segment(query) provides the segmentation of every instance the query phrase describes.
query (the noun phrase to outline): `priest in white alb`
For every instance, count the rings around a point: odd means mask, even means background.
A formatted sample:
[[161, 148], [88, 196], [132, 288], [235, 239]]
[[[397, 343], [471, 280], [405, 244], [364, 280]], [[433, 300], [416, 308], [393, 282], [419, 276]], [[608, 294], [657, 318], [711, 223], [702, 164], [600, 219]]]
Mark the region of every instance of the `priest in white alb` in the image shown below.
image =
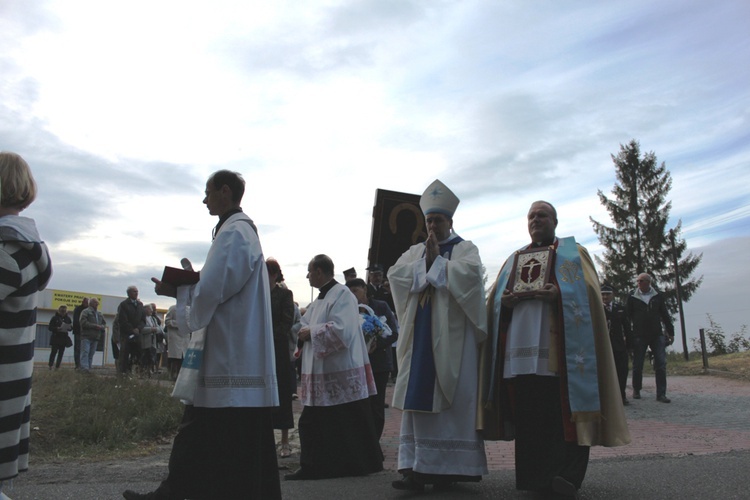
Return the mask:
[[126, 500], [166, 500], [190, 498], [243, 499], [281, 499], [273, 426], [272, 411], [278, 404], [268, 273], [254, 222], [243, 212], [240, 205], [245, 189], [245, 181], [239, 173], [221, 169], [210, 176], [206, 184], [204, 203], [210, 214], [219, 218], [211, 245], [197, 284], [178, 286], [153, 278], [156, 294], [177, 297], [178, 316], [186, 315], [186, 327], [193, 332], [205, 328], [205, 343], [200, 364], [193, 357], [192, 362], [199, 365], [198, 381], [192, 404], [186, 405], [182, 422], [175, 438], [169, 461], [168, 476], [155, 491], [141, 494], [128, 489], [122, 494]]
[[364, 475], [382, 471], [383, 456], [377, 437], [369, 398], [377, 392], [361, 327], [361, 321], [356, 299], [346, 286], [336, 282], [334, 278], [334, 264], [328, 256], [321, 254], [315, 256], [308, 265], [308, 279], [311, 286], [319, 289], [319, 296], [308, 306], [297, 338], [301, 362], [300, 400], [304, 407], [298, 422], [301, 450], [299, 471], [285, 475], [285, 480], [305, 480]]

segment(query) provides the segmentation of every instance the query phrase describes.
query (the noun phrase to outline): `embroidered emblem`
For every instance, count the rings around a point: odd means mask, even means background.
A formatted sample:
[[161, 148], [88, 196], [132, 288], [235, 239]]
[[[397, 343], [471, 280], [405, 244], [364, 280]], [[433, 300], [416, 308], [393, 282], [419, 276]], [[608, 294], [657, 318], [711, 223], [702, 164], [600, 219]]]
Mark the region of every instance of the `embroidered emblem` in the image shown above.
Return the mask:
[[579, 274], [580, 269], [579, 265], [572, 261], [566, 260], [559, 268], [562, 280], [569, 283], [575, 283], [573, 282], [578, 281], [582, 278]]
[[569, 301], [570, 307], [573, 312], [573, 316], [577, 327], [579, 327], [583, 321], [584, 318], [583, 311], [579, 305], [574, 301]]
[[443, 191], [439, 187], [435, 187], [429, 194], [433, 199], [437, 198], [443, 195]]
[[575, 361], [576, 367], [581, 374], [583, 374], [585, 370], [585, 365], [584, 350], [582, 349], [577, 352], [574, 357]]

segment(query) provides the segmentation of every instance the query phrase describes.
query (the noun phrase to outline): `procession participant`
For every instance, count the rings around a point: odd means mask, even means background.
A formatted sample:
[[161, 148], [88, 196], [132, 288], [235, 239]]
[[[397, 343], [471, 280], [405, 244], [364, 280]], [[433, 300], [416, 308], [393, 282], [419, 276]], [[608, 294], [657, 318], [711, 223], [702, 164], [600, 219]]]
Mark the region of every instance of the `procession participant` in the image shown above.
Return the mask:
[[293, 292], [283, 285], [284, 277], [277, 259], [269, 258], [266, 262], [269, 277], [274, 343], [274, 349], [279, 402], [279, 407], [273, 412], [273, 428], [280, 430], [281, 436], [279, 455], [283, 459], [291, 456], [291, 448], [289, 442], [289, 430], [294, 428], [294, 418], [292, 404], [292, 394], [296, 392], [296, 381], [292, 375], [288, 346], [290, 333], [294, 320], [294, 305]]
[[206, 184], [204, 203], [210, 214], [219, 218], [213, 240], [197, 283], [178, 287], [154, 278], [156, 294], [177, 297], [178, 316], [185, 312], [189, 330], [194, 332], [205, 328], [205, 342], [193, 404], [186, 406], [182, 422], [173, 443], [167, 477], [153, 493], [141, 494], [129, 490], [122, 493], [126, 500], [191, 498], [242, 499], [280, 499], [281, 495], [271, 413], [278, 404], [275, 370], [268, 274], [256, 227], [240, 206], [246, 183], [239, 173], [221, 170], [211, 175]]
[[588, 464], [590, 445], [619, 446], [630, 442], [617, 380], [596, 271], [586, 250], [570, 238], [557, 239], [555, 232], [558, 223], [556, 211], [549, 202], [539, 201], [531, 205], [527, 218], [531, 243], [509, 258], [501, 270], [490, 293], [488, 308], [488, 324], [493, 337], [487, 344], [489, 384], [482, 425], [486, 439], [515, 440], [516, 488], [575, 498], [584, 479]]
[[625, 307], [614, 299], [614, 289], [608, 285], [602, 285], [601, 290], [602, 301], [604, 306], [610, 341], [612, 347], [615, 365], [617, 373], [619, 386], [623, 405], [630, 405], [625, 392], [628, 373], [628, 350], [632, 348], [632, 340], [630, 324]]
[[476, 428], [476, 413], [478, 398], [478, 344], [486, 338], [486, 315], [482, 265], [476, 246], [453, 232], [453, 216], [460, 199], [446, 186], [437, 179], [425, 191], [420, 200], [428, 234], [427, 240], [408, 249], [390, 269], [388, 274], [401, 328], [397, 351], [399, 369], [393, 399], [393, 407], [403, 410], [401, 423], [398, 468], [403, 477], [391, 483], [394, 488], [405, 490], [422, 490], [425, 484], [433, 484], [436, 489], [447, 489], [455, 482], [476, 482], [488, 473], [483, 440]]
[[398, 340], [398, 323], [393, 313], [386, 302], [369, 297], [367, 284], [360, 277], [347, 281], [346, 285], [357, 299], [358, 304], [369, 307], [378, 319], [382, 319], [390, 330], [390, 335], [384, 338], [378, 335], [373, 338], [368, 349], [368, 354], [377, 390], [377, 394], [370, 397], [377, 436], [379, 440], [382, 436], [385, 423], [386, 393], [388, 377], [393, 368], [392, 355], [392, 345]]
[[382, 470], [383, 457], [375, 431], [369, 397], [375, 393], [376, 389], [360, 324], [360, 318], [356, 300], [347, 287], [334, 281], [334, 265], [329, 257], [321, 254], [314, 257], [308, 265], [308, 279], [311, 286], [319, 289], [319, 296], [310, 304], [302, 319], [297, 341], [301, 349], [302, 369], [299, 398], [304, 406], [298, 422], [301, 451], [299, 471], [285, 476], [286, 481], [364, 475]]

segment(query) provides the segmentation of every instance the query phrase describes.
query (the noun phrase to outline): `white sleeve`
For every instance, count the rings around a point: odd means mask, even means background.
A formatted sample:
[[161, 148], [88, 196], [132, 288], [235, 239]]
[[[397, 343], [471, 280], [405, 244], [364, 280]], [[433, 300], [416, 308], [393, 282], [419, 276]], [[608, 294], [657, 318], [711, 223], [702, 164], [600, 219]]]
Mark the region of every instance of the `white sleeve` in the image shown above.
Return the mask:
[[412, 268], [413, 280], [410, 293], [418, 293], [424, 290], [429, 284], [427, 276], [426, 263], [426, 259], [423, 257], [412, 263]]
[[190, 332], [194, 331], [188, 326], [188, 319], [190, 312], [190, 307], [192, 300], [192, 293], [194, 286], [181, 286], [177, 287], [177, 302], [175, 312], [177, 326], [179, 331], [184, 332]]
[[449, 260], [439, 255], [435, 259], [429, 271], [426, 276], [426, 280], [437, 289], [442, 289], [446, 288], [448, 284], [447, 277], [447, 265]]

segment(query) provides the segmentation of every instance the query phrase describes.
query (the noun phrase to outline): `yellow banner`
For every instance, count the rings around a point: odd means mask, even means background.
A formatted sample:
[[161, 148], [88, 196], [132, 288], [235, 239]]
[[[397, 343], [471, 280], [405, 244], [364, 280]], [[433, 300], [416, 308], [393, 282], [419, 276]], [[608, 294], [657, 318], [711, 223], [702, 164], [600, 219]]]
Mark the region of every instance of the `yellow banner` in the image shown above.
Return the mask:
[[102, 303], [102, 296], [95, 295], [76, 292], [57, 290], [52, 290], [53, 295], [52, 300], [52, 308], [56, 310], [62, 305], [66, 305], [71, 312], [76, 306], [80, 305], [83, 299], [86, 298], [96, 297], [99, 302]]

